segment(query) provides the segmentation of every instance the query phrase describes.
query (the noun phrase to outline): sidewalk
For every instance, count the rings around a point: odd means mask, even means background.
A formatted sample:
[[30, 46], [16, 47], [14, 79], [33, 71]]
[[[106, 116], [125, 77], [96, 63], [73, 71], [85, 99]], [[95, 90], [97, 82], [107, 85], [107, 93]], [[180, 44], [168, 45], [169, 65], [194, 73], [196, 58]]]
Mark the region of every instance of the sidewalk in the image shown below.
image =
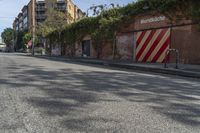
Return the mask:
[[135, 63], [124, 61], [117, 61], [103, 60], [84, 58], [70, 58], [60, 57], [52, 56], [54, 57], [46, 56], [38, 56], [36, 57], [50, 59], [60, 61], [68, 61], [73, 62], [91, 64], [98, 65], [111, 66], [109, 67], [123, 68], [133, 70], [137, 70], [141, 71], [158, 73], [174, 75], [181, 76], [185, 77], [198, 78], [200, 79], [200, 65], [199, 65], [179, 64], [179, 69], [175, 69], [175, 64], [168, 64], [168, 68], [164, 68], [164, 64], [152, 63]]

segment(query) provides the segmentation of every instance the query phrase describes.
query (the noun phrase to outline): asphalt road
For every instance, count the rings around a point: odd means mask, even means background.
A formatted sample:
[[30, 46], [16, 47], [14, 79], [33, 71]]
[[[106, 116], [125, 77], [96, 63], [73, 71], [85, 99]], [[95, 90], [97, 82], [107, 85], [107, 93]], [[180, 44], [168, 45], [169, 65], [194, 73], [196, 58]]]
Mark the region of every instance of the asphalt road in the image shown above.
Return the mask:
[[0, 133], [6, 132], [11, 133], [55, 133], [86, 132], [144, 133], [200, 133], [200, 80], [183, 78], [174, 76], [158, 75], [120, 70], [113, 70], [109, 68], [103, 68], [99, 66], [92, 66], [81, 64], [76, 64], [68, 62], [61, 62], [48, 59], [35, 58], [16, 54], [5, 54], [0, 53]]

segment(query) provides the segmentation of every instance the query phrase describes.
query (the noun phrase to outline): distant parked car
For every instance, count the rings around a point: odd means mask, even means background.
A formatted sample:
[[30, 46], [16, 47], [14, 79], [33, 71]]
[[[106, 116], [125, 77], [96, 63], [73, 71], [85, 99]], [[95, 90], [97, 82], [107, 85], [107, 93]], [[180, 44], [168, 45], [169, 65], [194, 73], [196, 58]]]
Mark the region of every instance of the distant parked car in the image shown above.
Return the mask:
[[5, 52], [6, 50], [6, 45], [2, 44], [0, 44], [0, 52]]

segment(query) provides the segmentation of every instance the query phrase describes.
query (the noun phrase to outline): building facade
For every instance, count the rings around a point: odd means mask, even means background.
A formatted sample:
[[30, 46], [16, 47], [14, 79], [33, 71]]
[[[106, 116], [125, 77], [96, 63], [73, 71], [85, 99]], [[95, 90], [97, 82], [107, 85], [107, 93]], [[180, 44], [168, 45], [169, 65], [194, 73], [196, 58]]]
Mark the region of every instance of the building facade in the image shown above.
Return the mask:
[[[102, 52], [100, 58], [104, 59], [108, 59], [127, 60], [134, 62], [157, 63], [163, 63], [167, 60], [168, 62], [175, 63], [177, 56], [175, 50], [177, 51], [179, 55], [178, 59], [180, 63], [187, 64], [200, 64], [200, 53], [199, 55], [200, 47], [200, 33], [198, 30], [198, 25], [194, 22], [185, 18], [180, 18], [179, 21], [172, 21], [162, 14], [156, 13], [158, 14], [152, 13], [146, 13], [144, 14], [140, 14], [136, 16], [133, 16], [131, 21], [123, 25], [117, 33], [116, 38], [116, 45], [112, 42], [108, 42], [104, 41], [102, 45]], [[76, 56], [81, 57], [97, 58], [97, 52], [93, 46], [93, 42], [89, 36], [85, 38], [80, 44], [76, 44]], [[168, 53], [171, 48], [172, 52]]]
[[13, 23], [13, 29], [17, 32], [28, 30], [28, 6], [24, 6], [21, 11], [15, 19]]
[[[178, 21], [176, 20], [173, 21], [168, 18], [162, 14], [156, 13], [158, 14], [149, 13], [145, 13], [147, 14], [142, 14], [137, 16], [133, 18], [134, 20], [132, 23], [122, 28], [118, 35], [118, 39], [119, 37], [123, 38], [125, 35], [128, 39], [124, 39], [126, 45], [123, 48], [128, 49], [130, 45], [132, 50], [133, 51], [129, 51], [129, 55], [126, 59], [133, 59], [133, 61], [137, 62], [160, 63], [164, 63], [166, 60], [173, 63], [174, 63], [177, 57], [178, 59], [180, 63], [189, 64], [200, 64], [200, 53], [199, 55], [200, 47], [199, 43], [200, 41], [200, 33], [197, 28], [197, 24], [191, 20], [186, 18], [180, 18]], [[175, 50], [178, 52], [179, 56], [178, 58], [176, 54]], [[173, 50], [173, 51], [169, 53], [169, 50]], [[117, 44], [120, 45], [120, 43]]]
[[[47, 13], [48, 9], [52, 9], [63, 12], [69, 14], [67, 19], [69, 23], [72, 23], [80, 19], [80, 18], [84, 17], [85, 13], [80, 10], [71, 0], [34, 0], [35, 2], [35, 7], [33, 7], [33, 0], [30, 0], [28, 4], [24, 6], [19, 14], [15, 19], [13, 23], [13, 30], [14, 28], [16, 35], [15, 35], [16, 37], [19, 32], [27, 31], [31, 33], [33, 28], [33, 21], [35, 21], [36, 26], [40, 23], [44, 22], [45, 21], [47, 17]], [[35, 8], [35, 18], [33, 15], [33, 8]]]

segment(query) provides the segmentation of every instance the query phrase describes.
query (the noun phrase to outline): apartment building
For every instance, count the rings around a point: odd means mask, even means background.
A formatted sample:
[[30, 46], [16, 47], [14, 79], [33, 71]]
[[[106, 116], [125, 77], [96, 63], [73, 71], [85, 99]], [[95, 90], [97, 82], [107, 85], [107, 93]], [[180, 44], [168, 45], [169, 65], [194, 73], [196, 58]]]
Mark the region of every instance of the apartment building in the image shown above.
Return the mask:
[[[20, 49], [22, 46], [21, 42], [22, 38], [21, 33], [23, 32], [27, 32], [32, 33], [33, 29], [33, 22], [35, 22], [35, 26], [45, 21], [48, 15], [48, 10], [51, 9], [63, 12], [68, 14], [67, 17], [68, 23], [72, 23], [76, 21], [85, 16], [85, 13], [80, 10], [72, 1], [73, 0], [30, 0], [28, 4], [23, 7], [21, 11], [15, 19], [13, 23], [13, 28], [15, 32], [14, 37], [15, 37], [14, 41], [16, 50], [17, 49]], [[33, 8], [36, 8], [35, 9], [35, 14], [33, 17]], [[38, 41], [41, 41], [43, 44], [43, 38], [39, 38], [42, 39]], [[35, 1], [34, 7], [33, 6], [33, 1]]]
[[35, 7], [36, 15], [35, 13], [36, 17], [35, 15], [36, 24], [40, 23], [45, 21], [46, 17], [46, 11], [48, 7], [46, 6], [46, 2], [44, 1], [36, 1], [36, 9]]
[[15, 19], [13, 23], [13, 29], [17, 32], [28, 30], [28, 6], [24, 6], [21, 11]]
[[20, 12], [18, 16], [19, 22], [19, 31], [22, 31], [23, 29], [23, 14], [21, 13]]
[[80, 10], [72, 1], [73, 0], [35, 0], [35, 17], [33, 17], [33, 12], [32, 7], [33, 9], [32, 1], [34, 0], [30, 0], [30, 1], [27, 5], [22, 8], [21, 12], [16, 18], [13, 23], [13, 27], [15, 31], [19, 32], [20, 31], [26, 31], [26, 30], [31, 32], [33, 27], [32, 25], [33, 21], [34, 20], [37, 26], [40, 23], [44, 22], [47, 17], [47, 10], [50, 9], [54, 9], [59, 11], [64, 12], [69, 14], [67, 19], [69, 23], [72, 23], [76, 21], [85, 16], [85, 13]]
[[19, 19], [17, 18], [16, 17], [13, 23], [13, 28], [15, 31], [19, 31]]
[[23, 18], [22, 26], [22, 30], [28, 30], [28, 7], [26, 6], [24, 6], [22, 10], [22, 20]]

